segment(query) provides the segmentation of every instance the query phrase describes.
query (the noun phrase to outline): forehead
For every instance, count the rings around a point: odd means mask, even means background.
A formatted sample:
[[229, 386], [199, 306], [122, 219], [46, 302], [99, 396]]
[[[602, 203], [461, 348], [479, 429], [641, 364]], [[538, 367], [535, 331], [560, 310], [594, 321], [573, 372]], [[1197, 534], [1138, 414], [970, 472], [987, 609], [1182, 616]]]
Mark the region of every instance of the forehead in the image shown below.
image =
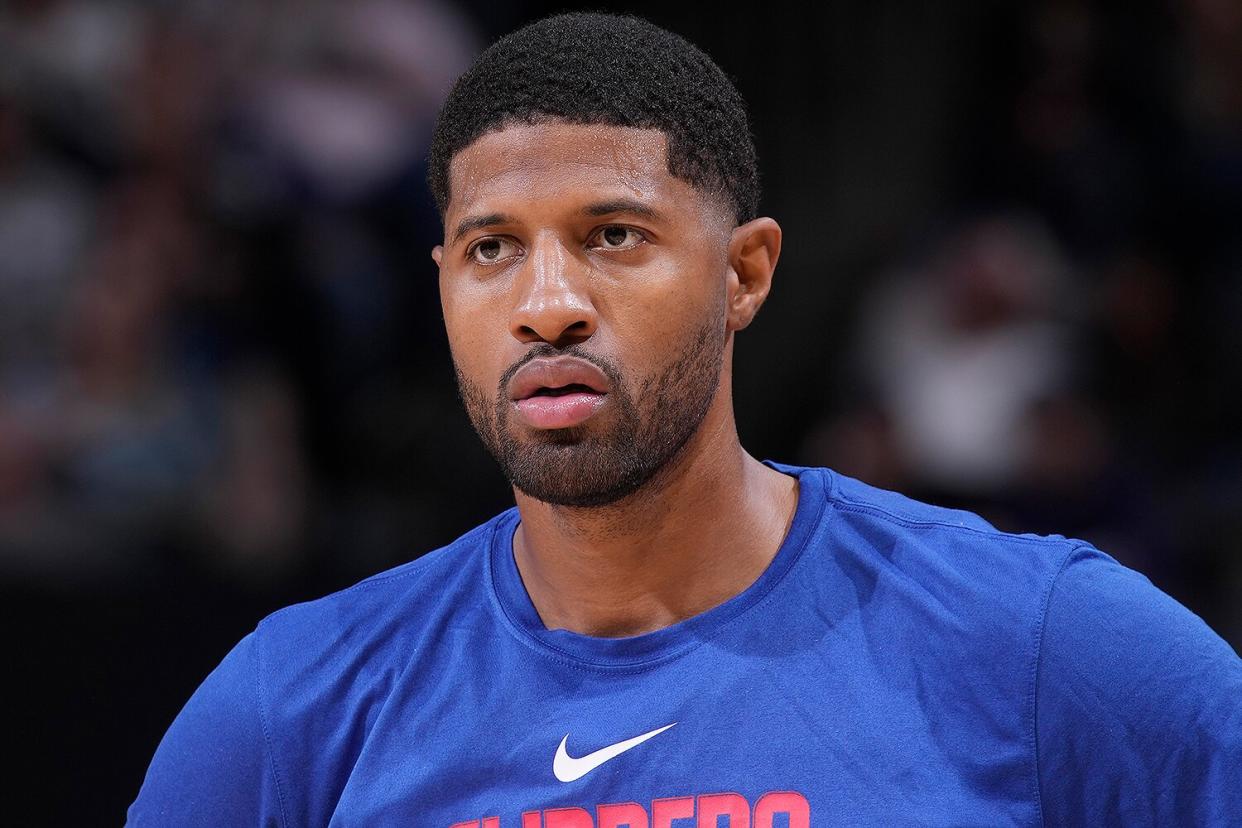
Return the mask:
[[454, 156], [449, 171], [450, 196], [446, 219], [471, 213], [557, 207], [572, 208], [577, 200], [628, 198], [672, 209], [718, 212], [718, 208], [690, 184], [668, 173], [666, 137], [662, 131], [593, 124], [550, 123], [512, 125], [486, 134]]

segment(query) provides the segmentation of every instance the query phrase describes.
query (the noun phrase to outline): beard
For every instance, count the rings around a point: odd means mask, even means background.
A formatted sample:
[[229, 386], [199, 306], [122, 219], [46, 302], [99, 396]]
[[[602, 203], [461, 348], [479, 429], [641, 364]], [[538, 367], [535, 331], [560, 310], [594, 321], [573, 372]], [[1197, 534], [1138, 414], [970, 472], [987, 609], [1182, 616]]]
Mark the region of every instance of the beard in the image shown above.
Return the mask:
[[[471, 423], [509, 482], [525, 495], [551, 504], [575, 507], [597, 507], [616, 502], [640, 489], [670, 463], [701, 425], [719, 385], [727, 334], [723, 312], [691, 336], [670, 364], [633, 386], [614, 362], [586, 351], [580, 343], [561, 349], [540, 342], [504, 373], [493, 398], [467, 379], [455, 364], [459, 392]], [[554, 429], [522, 435], [512, 421], [512, 405], [506, 389], [515, 372], [532, 359], [562, 355], [579, 357], [597, 366], [611, 382], [607, 405], [610, 417], [570, 428]]]

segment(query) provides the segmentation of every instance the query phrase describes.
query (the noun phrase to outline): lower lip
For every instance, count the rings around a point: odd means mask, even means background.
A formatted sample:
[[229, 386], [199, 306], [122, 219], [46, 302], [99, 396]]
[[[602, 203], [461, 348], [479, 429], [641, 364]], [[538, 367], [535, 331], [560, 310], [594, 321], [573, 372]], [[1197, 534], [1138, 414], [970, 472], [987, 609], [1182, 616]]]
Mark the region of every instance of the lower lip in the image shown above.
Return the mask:
[[520, 417], [527, 425], [540, 429], [556, 429], [573, 427], [580, 424], [595, 414], [605, 400], [605, 394], [579, 392], [558, 396], [536, 396], [516, 401], [515, 405]]

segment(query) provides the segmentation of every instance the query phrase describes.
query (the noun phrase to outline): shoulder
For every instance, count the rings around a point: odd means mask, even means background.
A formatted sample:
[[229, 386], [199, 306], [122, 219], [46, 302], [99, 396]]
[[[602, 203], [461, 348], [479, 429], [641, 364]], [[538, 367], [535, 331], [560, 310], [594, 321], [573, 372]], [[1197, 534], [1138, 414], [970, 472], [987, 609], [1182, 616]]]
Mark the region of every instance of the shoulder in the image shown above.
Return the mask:
[[1023, 610], [1041, 649], [1056, 649], [1063, 653], [1079, 650], [1102, 658], [1098, 645], [1148, 637], [1149, 643], [1173, 647], [1176, 641], [1194, 642], [1224, 659], [1231, 670], [1240, 664], [1230, 648], [1199, 618], [1136, 571], [1126, 567], [1088, 541], [1056, 534], [1011, 533], [999, 530], [975, 513], [920, 502], [895, 492], [879, 489], [827, 469], [784, 468], [820, 476], [826, 512], [818, 531], [834, 557], [918, 581], [925, 587], [950, 589], [958, 600], [968, 600], [973, 593]]
[[914, 660], [930, 659], [957, 681], [1004, 685], [1011, 700], [1028, 699], [1028, 713], [1044, 615], [1057, 575], [1079, 548], [1091, 548], [1087, 541], [1056, 535], [1019, 534], [1000, 531], [977, 514], [918, 501], [895, 492], [882, 490], [827, 469], [776, 466], [807, 481], [801, 491], [824, 501], [803, 555], [803, 572], [839, 605], [843, 601], [858, 624], [870, 630], [882, 630], [886, 641], [915, 653]]
[[825, 477], [825, 492], [833, 508], [842, 514], [854, 514], [891, 527], [891, 531], [916, 530], [939, 531], [961, 543], [993, 544], [997, 543], [1065, 549], [1084, 542], [1058, 535], [1021, 534], [1002, 531], [974, 512], [937, 505], [917, 500], [898, 492], [879, 488], [828, 469], [814, 469]]
[[324, 824], [366, 737], [395, 682], [454, 628], [478, 628], [487, 609], [486, 555], [495, 533], [512, 513], [506, 511], [442, 548], [325, 597], [284, 608], [262, 620], [254, 632], [243, 639], [200, 686], [165, 735], [128, 817], [131, 825]]
[[476, 651], [481, 643], [494, 639], [491, 591], [488, 579], [488, 552], [496, 532], [511, 524], [512, 509], [422, 557], [366, 579], [346, 589], [309, 602], [286, 607], [261, 621], [253, 635], [255, 696], [276, 780], [298, 779], [286, 802], [291, 824], [327, 823], [332, 808], [379, 716], [394, 695], [418, 696], [459, 666], [453, 660], [462, 652]]
[[426, 627], [441, 618], [464, 624], [481, 603], [469, 596], [486, 591], [487, 552], [496, 532], [514, 516], [512, 508], [475, 527], [447, 545], [427, 553], [418, 558], [369, 577], [345, 589], [317, 599], [285, 607], [263, 619], [254, 632], [263, 670], [297, 670], [297, 662], [322, 663], [321, 653], [337, 649], [355, 651], [366, 644], [368, 653], [404, 646], [425, 632]]
[[785, 472], [816, 478], [816, 485], [807, 488], [818, 493], [825, 503], [818, 529], [821, 540], [831, 545], [833, 555], [857, 556], [863, 561], [901, 571], [913, 577], [957, 576], [990, 589], [1007, 582], [1029, 593], [1036, 583], [1050, 590], [1053, 579], [1077, 548], [1091, 547], [1087, 541], [1056, 534], [1013, 533], [1000, 530], [976, 513], [919, 501], [898, 492], [882, 489], [826, 468], [809, 468], [772, 464]]

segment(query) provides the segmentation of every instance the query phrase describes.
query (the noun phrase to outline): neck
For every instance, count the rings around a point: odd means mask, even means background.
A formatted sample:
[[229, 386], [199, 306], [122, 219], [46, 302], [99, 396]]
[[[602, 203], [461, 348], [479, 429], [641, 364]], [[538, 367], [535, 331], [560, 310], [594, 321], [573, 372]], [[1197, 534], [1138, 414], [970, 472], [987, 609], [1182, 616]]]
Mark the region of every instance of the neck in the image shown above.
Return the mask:
[[733, 421], [731, 401], [723, 394], [696, 433], [669, 463], [637, 493], [600, 508], [562, 507], [539, 501], [514, 490], [522, 521], [514, 537], [514, 557], [530, 598], [546, 627], [605, 637], [631, 636], [656, 630], [706, 611], [745, 590], [767, 568], [788, 531], [797, 499], [797, 480], [761, 464], [741, 448]]

